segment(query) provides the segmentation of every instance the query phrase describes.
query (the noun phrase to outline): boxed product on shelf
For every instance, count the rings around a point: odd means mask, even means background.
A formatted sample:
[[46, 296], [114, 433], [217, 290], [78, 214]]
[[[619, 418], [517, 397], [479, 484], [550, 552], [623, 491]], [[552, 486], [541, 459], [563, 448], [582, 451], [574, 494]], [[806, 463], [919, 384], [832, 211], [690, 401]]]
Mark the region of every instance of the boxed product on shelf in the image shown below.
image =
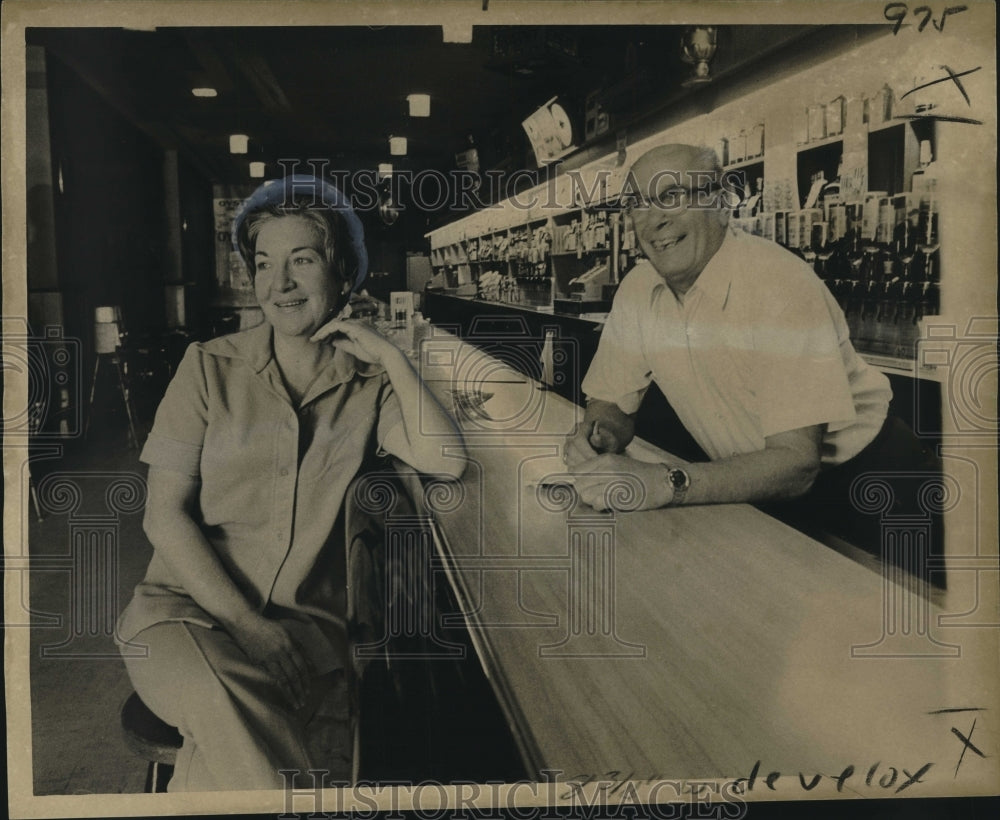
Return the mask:
[[841, 134], [844, 129], [844, 117], [845, 97], [840, 95], [826, 105], [826, 136], [832, 136]]
[[746, 147], [746, 159], [752, 159], [760, 157], [764, 155], [764, 123], [758, 123], [751, 128], [747, 134]]
[[826, 107], [823, 103], [818, 103], [808, 107], [807, 112], [807, 127], [808, 141], [812, 142], [818, 140], [823, 139], [827, 136], [826, 127]]

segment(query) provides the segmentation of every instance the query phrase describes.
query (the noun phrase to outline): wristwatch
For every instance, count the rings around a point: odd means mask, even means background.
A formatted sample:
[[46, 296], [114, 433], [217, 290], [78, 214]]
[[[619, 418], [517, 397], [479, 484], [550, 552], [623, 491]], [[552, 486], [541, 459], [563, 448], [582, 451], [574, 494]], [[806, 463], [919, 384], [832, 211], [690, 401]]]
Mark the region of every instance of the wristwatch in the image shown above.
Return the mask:
[[666, 479], [673, 492], [673, 499], [671, 503], [676, 504], [682, 503], [691, 484], [690, 477], [688, 473], [682, 468], [673, 468], [667, 467], [667, 475]]

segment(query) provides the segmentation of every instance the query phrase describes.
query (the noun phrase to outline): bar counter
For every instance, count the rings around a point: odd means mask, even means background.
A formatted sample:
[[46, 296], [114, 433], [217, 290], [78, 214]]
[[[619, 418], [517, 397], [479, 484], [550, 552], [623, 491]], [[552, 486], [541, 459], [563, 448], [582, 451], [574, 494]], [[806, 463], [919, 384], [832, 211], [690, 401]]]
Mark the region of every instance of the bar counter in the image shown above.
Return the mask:
[[[571, 487], [560, 483], [562, 441], [581, 415], [580, 408], [477, 348], [435, 329], [417, 355], [420, 373], [443, 402], [455, 409], [465, 435], [470, 463], [461, 483], [424, 499], [434, 522], [437, 558], [459, 601], [477, 651], [516, 738], [528, 772], [537, 777], [553, 769], [575, 779], [746, 778], [757, 764], [756, 792], [803, 797], [798, 772], [830, 780], [853, 767], [837, 791], [864, 796], [889, 795], [923, 769], [910, 793], [954, 790], [959, 746], [949, 728], [957, 724], [942, 709], [986, 707], [973, 675], [958, 675], [960, 649], [936, 634], [940, 607], [901, 578], [883, 577], [746, 504], [668, 508], [642, 512], [600, 513], [578, 502]], [[629, 453], [640, 459], [678, 461], [667, 453], [637, 439]], [[624, 482], [617, 488], [619, 502], [642, 490]], [[891, 771], [895, 787], [877, 787], [878, 778]]]

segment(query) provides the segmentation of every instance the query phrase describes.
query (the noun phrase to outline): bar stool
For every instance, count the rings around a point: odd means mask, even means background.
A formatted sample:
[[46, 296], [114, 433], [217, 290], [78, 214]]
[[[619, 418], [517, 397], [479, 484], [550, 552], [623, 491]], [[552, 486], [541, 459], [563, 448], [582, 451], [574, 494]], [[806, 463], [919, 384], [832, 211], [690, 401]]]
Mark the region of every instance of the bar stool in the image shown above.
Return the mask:
[[172, 774], [177, 753], [184, 741], [178, 730], [160, 719], [146, 706], [137, 693], [133, 692], [123, 703], [120, 714], [122, 730], [126, 744], [131, 751], [148, 763], [145, 792], [150, 793], [166, 792], [166, 788]]

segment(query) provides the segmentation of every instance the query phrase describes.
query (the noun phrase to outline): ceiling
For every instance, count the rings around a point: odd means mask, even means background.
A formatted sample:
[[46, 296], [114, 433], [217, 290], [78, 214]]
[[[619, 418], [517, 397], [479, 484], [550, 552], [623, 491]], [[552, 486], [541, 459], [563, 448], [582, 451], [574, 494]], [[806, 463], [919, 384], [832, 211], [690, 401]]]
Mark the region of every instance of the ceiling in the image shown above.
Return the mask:
[[[247, 160], [265, 160], [272, 174], [279, 158], [328, 159], [331, 167], [351, 171], [392, 160], [397, 168], [455, 168], [455, 153], [475, 144], [484, 169], [533, 166], [521, 123], [531, 112], [557, 94], [571, 101], [580, 120], [586, 94], [603, 87], [616, 125], [629, 122], [679, 93], [691, 69], [680, 60], [681, 28], [665, 26], [476, 26], [471, 44], [444, 43], [440, 26], [339, 27], [160, 28], [154, 31], [97, 28], [29, 29], [27, 39], [72, 68], [128, 119], [164, 147], [178, 149], [215, 183], [247, 183]], [[745, 26], [721, 29], [715, 68], [730, 71], [802, 34], [806, 27]], [[405, 96], [417, 92], [431, 94], [431, 117], [409, 118]], [[249, 156], [230, 156], [228, 136], [236, 132], [250, 135]], [[407, 158], [389, 158], [388, 137], [394, 134], [408, 137]], [[190, 91], [195, 86], [211, 86], [219, 91], [216, 98], [197, 98]]]

